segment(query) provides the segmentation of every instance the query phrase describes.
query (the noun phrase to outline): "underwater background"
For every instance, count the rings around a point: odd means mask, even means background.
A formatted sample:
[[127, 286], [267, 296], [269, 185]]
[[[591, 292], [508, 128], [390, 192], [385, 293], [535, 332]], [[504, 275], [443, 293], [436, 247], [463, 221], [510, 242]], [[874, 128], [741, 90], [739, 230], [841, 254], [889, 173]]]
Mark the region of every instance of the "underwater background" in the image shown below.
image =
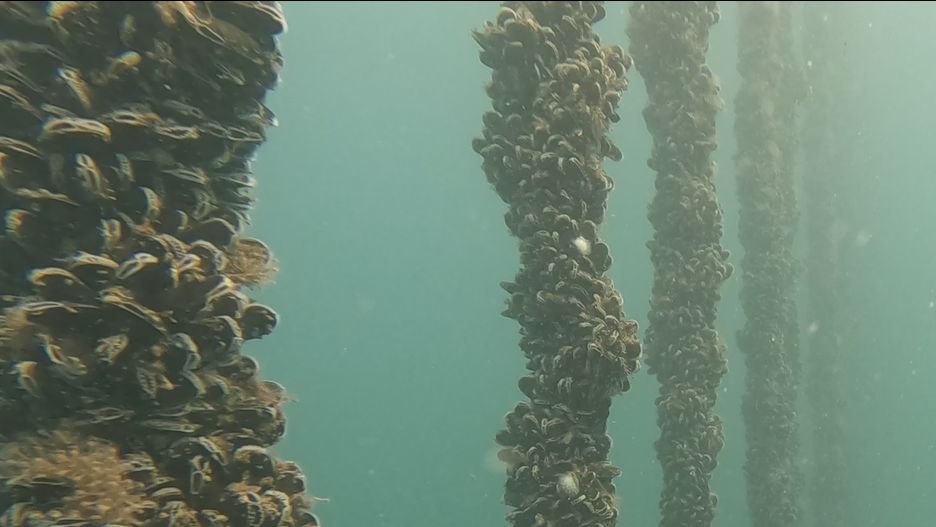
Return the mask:
[[[506, 207], [487, 183], [470, 141], [482, 131], [481, 115], [491, 107], [483, 86], [491, 78], [469, 33], [496, 15], [498, 2], [286, 2], [289, 32], [280, 39], [286, 62], [282, 82], [267, 101], [280, 120], [257, 158], [258, 200], [248, 234], [268, 242], [281, 263], [275, 284], [257, 293], [258, 300], [275, 307], [282, 318], [276, 332], [245, 349], [260, 360], [263, 377], [283, 383], [295, 401], [287, 407], [288, 433], [276, 452], [302, 464], [317, 502], [314, 509], [325, 525], [422, 526], [504, 525], [504, 465], [497, 460], [494, 438], [506, 412], [523, 397], [515, 385], [524, 365], [516, 322], [500, 316], [506, 296], [497, 283], [512, 279], [518, 266], [517, 247], [502, 221]], [[936, 151], [933, 147], [936, 78], [929, 69], [936, 47], [932, 32], [936, 6], [925, 3], [852, 3], [863, 23], [861, 32], [842, 36], [842, 59], [858, 63], [848, 125], [840, 131], [852, 146], [849, 198], [858, 207], [857, 225], [842, 225], [842, 243], [854, 245], [847, 263], [849, 330], [843, 334], [846, 353], [849, 524], [859, 526], [930, 527], [936, 514], [936, 398], [931, 380], [936, 362]], [[654, 191], [653, 174], [646, 164], [651, 141], [640, 113], [647, 100], [641, 77], [633, 68], [610, 135], [625, 155], [621, 162], [604, 162], [614, 184], [602, 233], [615, 260], [609, 274], [624, 297], [626, 314], [645, 329], [653, 272], [645, 242], [653, 236], [645, 213]], [[610, 460], [624, 471], [615, 481], [621, 509], [619, 525], [657, 524], [661, 476], [655, 453], [657, 380], [642, 370], [631, 378], [632, 389], [614, 399], [608, 432], [614, 441]], [[719, 499], [715, 526], [749, 526], [742, 469], [745, 447], [740, 409], [745, 367], [733, 337], [745, 322], [738, 300], [741, 273], [737, 271], [723, 286], [717, 329], [727, 345], [730, 372], [721, 383], [716, 411], [724, 421], [726, 440], [711, 484]], [[742, 253], [737, 236], [738, 213], [733, 160], [736, 148], [732, 102], [740, 81], [737, 71], [737, 5], [723, 1], [720, 21], [712, 29], [708, 63], [720, 80], [726, 109], [718, 115], [717, 187], [724, 214], [724, 243], [737, 270]], [[627, 3], [608, 2], [606, 18], [594, 26], [603, 42], [627, 47]], [[809, 476], [811, 415], [803, 404], [801, 464]], [[801, 28], [802, 9], [796, 9], [796, 27]]]

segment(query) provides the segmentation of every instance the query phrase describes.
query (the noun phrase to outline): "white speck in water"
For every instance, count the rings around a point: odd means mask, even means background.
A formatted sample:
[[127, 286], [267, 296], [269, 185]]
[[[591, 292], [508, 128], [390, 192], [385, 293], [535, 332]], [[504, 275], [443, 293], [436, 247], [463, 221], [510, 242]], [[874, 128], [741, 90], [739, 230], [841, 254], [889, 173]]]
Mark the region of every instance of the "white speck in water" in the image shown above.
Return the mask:
[[811, 335], [811, 334], [815, 334], [818, 330], [819, 326], [817, 322], [812, 322], [807, 328], [807, 333]]
[[855, 243], [856, 247], [863, 247], [867, 245], [870, 241], [872, 237], [871, 233], [865, 230], [860, 230], [856, 235], [855, 239]]
[[929, 308], [932, 309], [935, 307], [936, 307], [936, 302], [935, 302], [931, 300], [928, 305]]
[[917, 371], [918, 370], [914, 369], [910, 371], [912, 376], [916, 376], [917, 375]]
[[813, 66], [813, 62], [812, 60], [808, 60], [806, 64], [808, 68], [811, 68]]
[[577, 250], [584, 256], [589, 256], [591, 249], [591, 244], [588, 240], [583, 237], [579, 236], [572, 241]]

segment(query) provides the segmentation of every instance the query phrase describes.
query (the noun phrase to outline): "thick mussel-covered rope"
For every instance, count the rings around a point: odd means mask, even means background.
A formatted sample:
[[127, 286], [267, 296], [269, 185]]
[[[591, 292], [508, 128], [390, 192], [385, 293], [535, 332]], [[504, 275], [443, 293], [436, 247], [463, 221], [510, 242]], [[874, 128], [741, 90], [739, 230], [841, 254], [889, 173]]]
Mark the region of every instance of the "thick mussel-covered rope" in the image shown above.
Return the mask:
[[715, 515], [717, 499], [708, 485], [723, 443], [722, 423], [714, 411], [717, 387], [727, 371], [725, 352], [715, 328], [720, 285], [732, 274], [727, 251], [721, 246], [722, 214], [714, 185], [715, 167], [710, 155], [716, 149], [715, 116], [723, 107], [717, 80], [705, 62], [709, 31], [719, 18], [716, 2], [633, 2], [630, 9], [629, 33], [635, 66], [645, 81], [649, 99], [643, 115], [654, 142], [648, 165], [656, 174], [656, 193], [647, 214], [655, 232], [648, 245], [655, 272], [645, 345], [648, 370], [660, 380], [660, 394], [657, 400], [658, 422], [662, 433], [655, 445], [663, 473], [664, 486], [660, 502], [662, 527], [694, 527], [711, 525]]
[[275, 85], [282, 62], [275, 37], [286, 28], [281, 8], [276, 2], [0, 2], [0, 310], [0, 525], [183, 525], [265, 527], [318, 525], [308, 508], [304, 476], [296, 464], [275, 458], [268, 449], [284, 434], [283, 387], [259, 378], [257, 361], [241, 353], [242, 342], [270, 334], [279, 319], [271, 308], [252, 301], [243, 288], [266, 282], [276, 264], [263, 242], [240, 235], [252, 204], [251, 159], [275, 119], [262, 100]]
[[838, 237], [841, 224], [847, 225], [849, 177], [847, 134], [841, 134], [851, 107], [848, 103], [848, 86], [856, 78], [849, 68], [850, 59], [842, 48], [843, 34], [853, 22], [854, 6], [837, 2], [807, 2], [804, 6], [804, 55], [809, 91], [805, 103], [803, 128], [804, 146], [804, 183], [807, 248], [806, 262], [808, 336], [806, 394], [812, 413], [812, 436], [813, 462], [808, 479], [810, 524], [819, 527], [841, 527], [847, 524], [847, 466], [846, 447], [848, 443], [845, 416], [848, 404], [845, 370], [847, 350], [844, 345], [846, 272], [842, 267], [847, 257]]
[[605, 16], [601, 2], [505, 2], [496, 19], [474, 35], [481, 47], [480, 60], [494, 71], [486, 92], [493, 100], [493, 110], [483, 115], [484, 133], [472, 145], [482, 157], [486, 177], [509, 208], [504, 220], [511, 233], [519, 239], [522, 266], [514, 282], [501, 284], [511, 296], [505, 314], [521, 323], [521, 344], [530, 374], [519, 379], [519, 388], [528, 398], [506, 415], [506, 428], [497, 434], [501, 459], [508, 464], [505, 498], [510, 523], [519, 527], [539, 525], [615, 525], [618, 514], [612, 481], [620, 471], [608, 462], [611, 441], [605, 430], [612, 396], [629, 389], [628, 375], [636, 370], [640, 349], [635, 322], [624, 318], [622, 298], [605, 275], [611, 263], [608, 246], [598, 238], [612, 182], [602, 168], [603, 158], [621, 159], [621, 151], [606, 136], [610, 121], [617, 121], [616, 105], [627, 84], [625, 74], [631, 62], [620, 47], [602, 46], [590, 26]]
[[743, 271], [741, 302], [747, 319], [744, 329], [738, 333], [738, 347], [745, 356], [747, 376], [743, 407], [747, 444], [745, 468], [748, 504], [753, 524], [762, 527], [790, 527], [798, 524], [801, 517], [800, 499], [802, 483], [799, 469], [797, 408], [799, 381], [799, 340], [795, 294], [797, 263], [794, 254], [794, 243], [798, 222], [794, 184], [795, 121], [797, 97], [802, 85], [793, 53], [791, 5], [784, 2], [739, 2], [738, 69], [743, 80], [735, 101], [735, 128], [738, 145], [736, 165], [740, 211], [739, 236], [745, 251], [741, 264]]

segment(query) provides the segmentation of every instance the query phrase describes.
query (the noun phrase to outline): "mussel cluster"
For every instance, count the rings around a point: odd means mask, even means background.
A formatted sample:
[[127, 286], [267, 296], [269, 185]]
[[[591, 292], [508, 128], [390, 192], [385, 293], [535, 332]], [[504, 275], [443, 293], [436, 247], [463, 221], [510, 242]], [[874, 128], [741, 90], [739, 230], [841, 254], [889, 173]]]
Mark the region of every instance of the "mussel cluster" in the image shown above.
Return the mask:
[[727, 371], [724, 350], [714, 326], [720, 286], [732, 273], [727, 251], [721, 247], [722, 217], [714, 186], [715, 167], [710, 155], [716, 149], [715, 116], [723, 106], [717, 80], [705, 62], [709, 29], [720, 19], [716, 2], [635, 2], [631, 4], [628, 31], [636, 67], [645, 81], [649, 100], [643, 114], [654, 144], [648, 166], [656, 172], [656, 192], [647, 215], [656, 232], [648, 245], [655, 272], [646, 338], [648, 370], [657, 376], [661, 385], [657, 406], [661, 435], [655, 446], [663, 470], [664, 486], [661, 498], [662, 527], [693, 527], [710, 525], [714, 517], [717, 498], [709, 489], [709, 479], [724, 441], [721, 422], [713, 412], [717, 386]]
[[506, 428], [497, 434], [501, 458], [508, 465], [505, 501], [512, 509], [506, 517], [517, 527], [535, 526], [615, 525], [617, 516], [612, 479], [621, 472], [607, 461], [611, 444], [605, 428], [612, 396], [629, 389], [628, 375], [636, 370], [640, 351], [636, 322], [624, 318], [622, 298], [605, 275], [611, 264], [608, 246], [598, 238], [612, 182], [601, 166], [604, 157], [620, 160], [621, 152], [606, 136], [610, 122], [618, 122], [617, 103], [627, 84], [625, 75], [632, 62], [620, 47], [603, 46], [590, 26], [604, 17], [602, 2], [505, 2], [495, 20], [473, 35], [481, 48], [480, 60], [494, 71], [487, 92], [493, 101], [493, 110], [483, 115], [483, 137], [474, 140], [473, 147], [482, 156], [485, 176], [509, 208], [504, 220], [511, 233], [519, 239], [522, 266], [514, 281], [501, 285], [511, 295], [504, 315], [521, 323], [521, 343], [530, 373], [519, 380], [519, 388], [528, 398], [506, 415]]
[[791, 6], [782, 2], [746, 2], [739, 4], [739, 70], [743, 80], [735, 101], [735, 129], [739, 147], [736, 162], [740, 213], [739, 236], [745, 251], [741, 264], [743, 271], [741, 302], [747, 319], [745, 327], [738, 335], [738, 347], [745, 357], [747, 384], [742, 406], [748, 447], [745, 466], [748, 504], [754, 524], [766, 527], [783, 527], [797, 524], [800, 517], [799, 498], [802, 484], [798, 466], [798, 428], [796, 415], [799, 373], [799, 355], [797, 314], [795, 298], [797, 264], [793, 246], [798, 222], [793, 174], [795, 143], [795, 106], [800, 83], [793, 51]]
[[[0, 212], [4, 222], [0, 235], [0, 435], [6, 445], [0, 459], [13, 459], [16, 452], [34, 451], [38, 459], [68, 459], [76, 444], [93, 443], [115, 452], [110, 462], [79, 470], [67, 462], [47, 463], [47, 471], [24, 470], [14, 463], [0, 464], [0, 525], [179, 525], [266, 527], [318, 525], [308, 509], [304, 477], [296, 464], [276, 459], [268, 450], [284, 434], [284, 388], [258, 377], [258, 362], [240, 352], [243, 342], [269, 335], [279, 320], [272, 308], [252, 301], [243, 288], [263, 283], [276, 265], [265, 243], [242, 235], [252, 203], [251, 159], [275, 120], [262, 101], [276, 83], [283, 62], [275, 38], [287, 25], [277, 2], [6, 2], [0, 2]], [[111, 503], [81, 483], [85, 471], [120, 469], [126, 489], [138, 489], [138, 503], [123, 506], [135, 513], [118, 521], [92, 507], [96, 499]]]
[[804, 6], [804, 63], [811, 65], [806, 69], [809, 95], [805, 100], [803, 130], [804, 168], [803, 187], [807, 249], [805, 272], [808, 288], [807, 318], [810, 322], [806, 390], [812, 421], [813, 466], [810, 472], [809, 515], [814, 526], [843, 527], [850, 522], [847, 469], [849, 465], [847, 423], [845, 415], [849, 410], [848, 383], [845, 372], [849, 354], [844, 336], [847, 332], [845, 321], [846, 303], [844, 292], [849, 284], [844, 264], [850, 256], [835, 239], [837, 227], [853, 218], [849, 205], [854, 176], [852, 139], [841, 131], [851, 125], [849, 115], [856, 108], [847, 94], [860, 76], [855, 64], [841, 48], [842, 36], [867, 23], [862, 13], [839, 2], [807, 2]]

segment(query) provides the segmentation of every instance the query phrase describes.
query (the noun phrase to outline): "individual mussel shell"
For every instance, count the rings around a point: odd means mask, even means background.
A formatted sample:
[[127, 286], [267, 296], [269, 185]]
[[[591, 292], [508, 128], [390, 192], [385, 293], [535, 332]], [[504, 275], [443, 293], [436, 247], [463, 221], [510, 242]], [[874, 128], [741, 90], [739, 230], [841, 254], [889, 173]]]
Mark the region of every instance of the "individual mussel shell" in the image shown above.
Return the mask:
[[219, 316], [200, 321], [197, 326], [187, 331], [197, 343], [204, 360], [212, 362], [217, 361], [226, 362], [239, 350], [243, 340], [241, 329], [236, 320], [227, 316]]
[[238, 525], [242, 525], [246, 527], [263, 527], [263, 521], [265, 514], [261, 497], [255, 492], [232, 486], [227, 487], [226, 494], [222, 502], [222, 510], [227, 516], [233, 520], [231, 524]]
[[229, 248], [233, 242], [237, 233], [236, 228], [229, 222], [219, 218], [213, 218], [194, 226], [186, 232], [182, 233], [181, 237], [185, 242], [193, 243], [199, 240], [205, 241], [223, 250]]
[[212, 11], [215, 15], [236, 23], [243, 25], [245, 30], [262, 34], [276, 35], [285, 32], [287, 28], [287, 22], [281, 6], [279, 2], [257, 1], [216, 1], [211, 3]]
[[188, 335], [184, 333], [174, 333], [168, 339], [162, 359], [168, 371], [174, 373], [194, 370], [201, 365], [202, 360], [199, 354], [198, 347], [194, 340]]
[[157, 339], [169, 337], [165, 324], [159, 314], [140, 304], [127, 289], [119, 286], [112, 286], [102, 291], [100, 297], [103, 304], [109, 307], [116, 308], [117, 312], [124, 314], [128, 320], [135, 322], [130, 328], [132, 333], [139, 333], [147, 338]]
[[55, 267], [49, 268], [36, 269], [29, 273], [29, 279], [38, 294], [46, 300], [65, 302], [90, 303], [96, 299], [96, 293], [79, 279], [76, 275], [67, 270]]
[[230, 523], [229, 518], [217, 510], [209, 509], [202, 509], [198, 511], [198, 519], [203, 527], [227, 527]]
[[241, 316], [240, 323], [244, 340], [258, 339], [270, 334], [276, 326], [279, 318], [277, 313], [273, 309], [261, 304], [254, 303], [247, 306]]
[[3, 120], [0, 124], [0, 128], [5, 133], [10, 133], [20, 136], [27, 137], [33, 133], [33, 128], [42, 123], [42, 115], [39, 110], [32, 105], [27, 98], [14, 87], [4, 84], [0, 84], [0, 114]]
[[47, 120], [43, 125], [38, 140], [44, 147], [53, 151], [72, 152], [97, 151], [111, 142], [111, 129], [102, 122], [90, 119], [76, 118], [53, 118]]
[[252, 357], [244, 355], [236, 355], [233, 359], [218, 366], [218, 372], [236, 381], [246, 381], [256, 376], [259, 369], [259, 363]]
[[244, 472], [249, 473], [250, 477], [256, 480], [275, 476], [275, 462], [273, 457], [267, 449], [256, 445], [246, 445], [238, 448], [234, 451], [231, 463], [231, 469], [233, 473], [238, 475]]
[[26, 499], [22, 501], [31, 501], [38, 504], [48, 504], [56, 502], [69, 495], [75, 490], [74, 484], [70, 479], [47, 475], [26, 477], [17, 477], [7, 483], [7, 487], [11, 490], [13, 494]]
[[26, 317], [29, 322], [39, 325], [44, 328], [48, 328], [52, 333], [61, 332], [80, 326], [84, 322], [96, 311], [96, 307], [91, 305], [52, 301], [37, 301], [22, 304], [18, 307]]
[[302, 511], [298, 516], [294, 524], [297, 527], [320, 527], [321, 523], [319, 519], [315, 514], [308, 511]]
[[99, 289], [103, 287], [111, 281], [115, 273], [119, 267], [118, 263], [104, 256], [95, 255], [85, 252], [78, 252], [64, 260], [65, 269], [69, 271], [83, 283], [92, 288]]

